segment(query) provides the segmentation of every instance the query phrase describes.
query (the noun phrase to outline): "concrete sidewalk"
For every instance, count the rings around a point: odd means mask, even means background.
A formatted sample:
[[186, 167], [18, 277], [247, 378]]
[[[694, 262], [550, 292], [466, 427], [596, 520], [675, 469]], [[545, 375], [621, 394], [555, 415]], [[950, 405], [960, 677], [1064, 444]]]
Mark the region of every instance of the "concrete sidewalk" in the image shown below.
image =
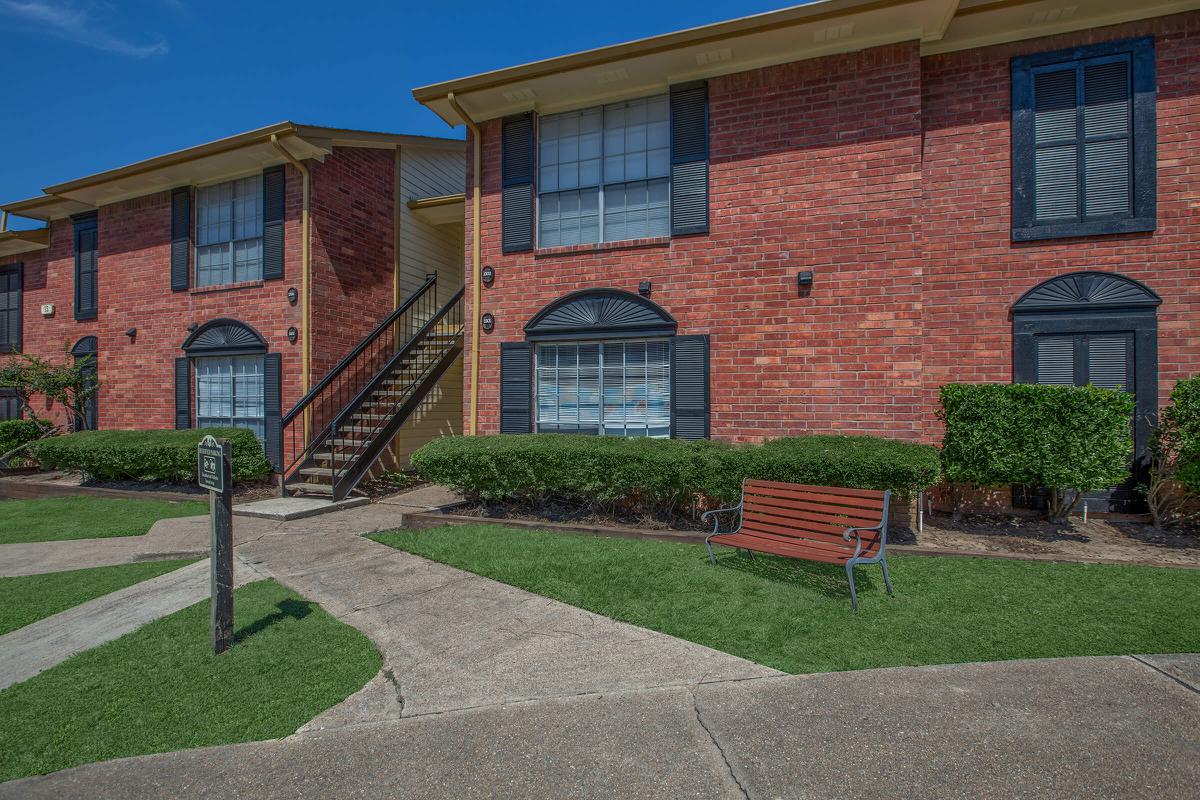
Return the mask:
[[[0, 690], [30, 678], [78, 653], [117, 638], [161, 617], [200, 602], [210, 596], [210, 578], [209, 561], [201, 561], [86, 602], [11, 632], [0, 637]], [[240, 559], [235, 566], [235, 587], [262, 578], [251, 566]]]
[[1109, 798], [1126, 800], [1192, 796], [1200, 780], [1200, 693], [1133, 658], [1107, 657], [910, 668], [780, 677], [512, 703], [295, 735], [283, 740], [195, 750], [107, 762], [0, 786], [0, 798], [234, 798], [685, 798], [999, 798]]

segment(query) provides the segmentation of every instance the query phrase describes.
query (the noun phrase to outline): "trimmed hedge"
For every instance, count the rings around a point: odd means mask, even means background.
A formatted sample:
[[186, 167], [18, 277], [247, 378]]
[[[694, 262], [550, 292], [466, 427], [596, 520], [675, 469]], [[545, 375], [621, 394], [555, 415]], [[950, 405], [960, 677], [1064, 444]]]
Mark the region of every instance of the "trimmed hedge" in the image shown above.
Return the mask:
[[129, 480], [190, 482], [196, 480], [197, 444], [206, 435], [229, 439], [233, 447], [232, 472], [235, 482], [264, 479], [272, 470], [257, 439], [251, 431], [237, 427], [181, 430], [120, 430], [86, 431], [48, 439], [32, 446], [35, 455], [45, 469], [76, 469], [102, 480]]
[[0, 456], [20, 446], [37, 439], [41, 434], [36, 421], [27, 419], [16, 419], [12, 420], [0, 421]]
[[1192, 493], [1200, 494], [1200, 374], [1190, 378], [1178, 381], [1171, 394], [1170, 403], [1163, 411], [1159, 432], [1160, 442], [1164, 438], [1174, 460], [1174, 478]]
[[1132, 394], [1103, 388], [1022, 384], [947, 384], [941, 389], [939, 418], [946, 424], [941, 455], [945, 480], [980, 487], [1011, 485], [1043, 486], [1052, 488], [1050, 517], [1062, 516], [1071, 506], [1059, 507], [1065, 492], [1085, 493], [1113, 486], [1128, 478], [1133, 446], [1130, 423], [1135, 408]]
[[440, 438], [424, 446], [411, 457], [422, 478], [458, 490], [475, 499], [537, 503], [550, 500], [621, 506], [653, 512], [685, 509], [694, 496], [704, 496], [717, 503], [737, 503], [744, 477], [856, 488], [892, 488], [907, 496], [937, 481], [939, 463], [935, 448], [869, 437], [812, 436], [781, 439], [762, 445], [729, 446], [718, 442], [548, 434]]

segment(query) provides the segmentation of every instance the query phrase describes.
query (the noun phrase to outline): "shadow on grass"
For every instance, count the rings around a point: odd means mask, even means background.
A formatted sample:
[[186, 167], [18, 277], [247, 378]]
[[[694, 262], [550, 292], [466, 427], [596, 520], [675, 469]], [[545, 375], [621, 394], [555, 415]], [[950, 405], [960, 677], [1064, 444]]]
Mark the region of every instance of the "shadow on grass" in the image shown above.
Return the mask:
[[263, 617], [244, 627], [234, 632], [234, 642], [239, 643], [249, 638], [271, 626], [289, 619], [300, 620], [312, 613], [314, 603], [290, 599], [286, 599], [275, 604], [279, 610]]
[[[844, 566], [770, 556], [759, 553], [752, 559], [743, 552], [717, 556], [717, 566], [764, 578], [771, 581], [815, 592], [827, 597], [838, 599], [849, 599], [849, 588]], [[865, 565], [867, 569], [855, 568], [855, 583], [859, 593], [870, 593], [882, 588], [882, 574], [878, 565]], [[871, 566], [878, 572], [875, 576], [868, 574]]]

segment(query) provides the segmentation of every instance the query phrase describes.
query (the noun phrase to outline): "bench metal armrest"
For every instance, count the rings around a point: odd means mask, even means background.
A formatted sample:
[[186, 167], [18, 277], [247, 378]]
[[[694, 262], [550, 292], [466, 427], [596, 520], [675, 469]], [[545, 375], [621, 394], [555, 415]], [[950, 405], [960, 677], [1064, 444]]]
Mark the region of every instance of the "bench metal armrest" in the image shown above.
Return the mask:
[[856, 540], [856, 546], [854, 556], [855, 558], [862, 552], [863, 546], [859, 532], [864, 531], [880, 531], [880, 548], [882, 551], [886, 538], [886, 520], [877, 525], [868, 527], [856, 527], [848, 528], [843, 532], [843, 540], [849, 543], [852, 533]]
[[741, 527], [741, 519], [742, 505], [740, 502], [737, 506], [717, 509], [705, 512], [701, 516], [702, 523], [708, 517], [713, 517], [713, 529], [710, 535], [718, 535], [719, 530], [720, 520], [715, 516], [723, 513], [727, 513], [736, 511], [739, 515], [737, 525], [734, 529], [734, 531]]

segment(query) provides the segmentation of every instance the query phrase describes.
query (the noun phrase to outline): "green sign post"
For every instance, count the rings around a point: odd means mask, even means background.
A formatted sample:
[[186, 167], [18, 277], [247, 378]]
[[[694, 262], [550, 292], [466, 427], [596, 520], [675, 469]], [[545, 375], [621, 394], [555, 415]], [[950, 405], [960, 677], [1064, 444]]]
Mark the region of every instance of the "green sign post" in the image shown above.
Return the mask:
[[198, 445], [197, 466], [198, 484], [210, 491], [211, 546], [210, 571], [211, 607], [211, 635], [214, 652], [219, 655], [231, 646], [233, 635], [233, 570], [231, 445], [228, 440], [205, 436]]

